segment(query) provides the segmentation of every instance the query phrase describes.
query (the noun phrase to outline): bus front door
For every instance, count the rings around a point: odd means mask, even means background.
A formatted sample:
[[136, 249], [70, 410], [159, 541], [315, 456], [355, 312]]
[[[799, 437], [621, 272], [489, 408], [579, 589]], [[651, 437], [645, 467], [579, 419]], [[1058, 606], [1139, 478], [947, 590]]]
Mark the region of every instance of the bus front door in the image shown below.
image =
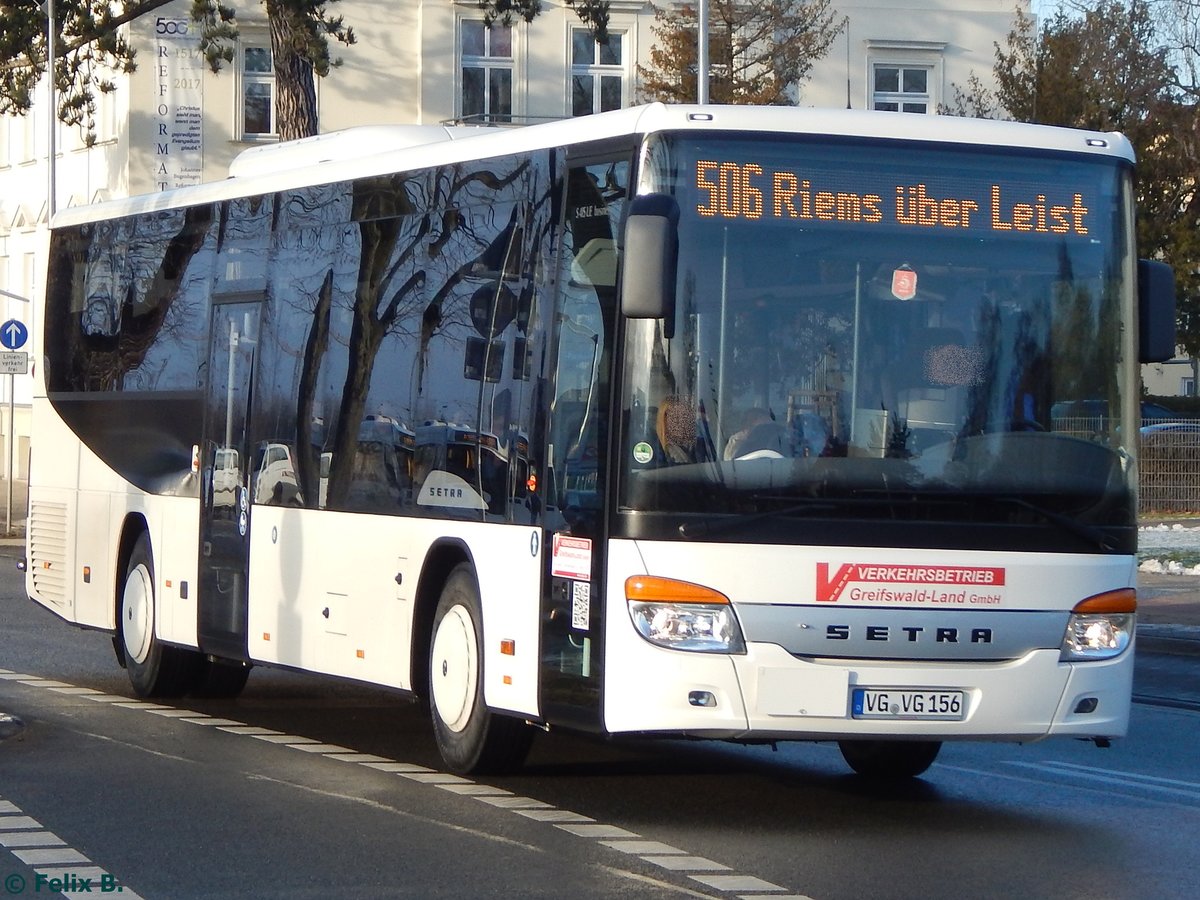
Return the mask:
[[243, 301], [214, 304], [209, 358], [202, 458], [203, 495], [201, 505], [198, 616], [199, 649], [216, 657], [239, 660], [247, 659], [247, 593], [249, 522], [251, 512], [253, 464], [247, 437], [259, 327], [260, 303]]

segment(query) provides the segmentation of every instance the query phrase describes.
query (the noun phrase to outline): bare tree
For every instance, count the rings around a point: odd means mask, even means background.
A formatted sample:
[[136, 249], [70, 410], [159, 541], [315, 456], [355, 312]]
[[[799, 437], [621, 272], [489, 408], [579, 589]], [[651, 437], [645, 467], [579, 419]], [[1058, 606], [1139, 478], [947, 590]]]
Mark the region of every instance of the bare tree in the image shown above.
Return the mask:
[[1158, 29], [1166, 23], [1160, 8], [1168, 3], [1191, 16], [1196, 12], [1196, 0], [1098, 0], [1093, 4], [1059, 9], [1037, 27], [1033, 19], [1019, 10], [1005, 46], [995, 45], [994, 89], [986, 89], [977, 76], [955, 91], [955, 101], [942, 111], [1124, 133], [1137, 152], [1138, 250], [1142, 256], [1159, 256], [1174, 266], [1178, 284], [1180, 342], [1191, 354], [1200, 353], [1200, 192], [1200, 122], [1197, 118], [1196, 97], [1186, 48], [1191, 20], [1184, 14], [1168, 28], [1166, 41]]
[[[784, 105], [794, 103], [800, 86], [810, 76], [813, 63], [823, 57], [846, 23], [835, 11], [830, 0], [768, 0], [759, 3], [746, 0], [711, 0], [709, 18], [710, 97], [716, 103]], [[697, 11], [694, 5], [656, 7], [654, 32], [658, 41], [650, 51], [650, 66], [639, 66], [640, 92], [644, 98], [669, 102], [695, 102], [697, 98]]]

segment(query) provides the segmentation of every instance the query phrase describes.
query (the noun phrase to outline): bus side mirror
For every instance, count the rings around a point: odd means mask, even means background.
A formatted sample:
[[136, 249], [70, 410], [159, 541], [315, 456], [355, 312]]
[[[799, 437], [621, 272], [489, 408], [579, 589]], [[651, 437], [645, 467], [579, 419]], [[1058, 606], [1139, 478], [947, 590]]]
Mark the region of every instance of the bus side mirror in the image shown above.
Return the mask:
[[678, 238], [679, 207], [672, 196], [661, 194], [647, 194], [633, 199], [625, 226], [621, 281], [621, 311], [628, 318], [665, 319], [664, 332], [669, 337], [673, 334]]
[[1143, 363], [1163, 362], [1173, 358], [1176, 352], [1176, 295], [1173, 269], [1162, 261], [1139, 259], [1138, 267], [1139, 361]]

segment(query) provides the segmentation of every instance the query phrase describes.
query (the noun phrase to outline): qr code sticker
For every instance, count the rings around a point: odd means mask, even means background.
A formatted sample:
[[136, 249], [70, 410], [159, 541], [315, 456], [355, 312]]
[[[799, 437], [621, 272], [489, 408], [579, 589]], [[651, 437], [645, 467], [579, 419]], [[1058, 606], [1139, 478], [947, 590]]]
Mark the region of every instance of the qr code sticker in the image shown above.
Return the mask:
[[587, 631], [589, 627], [590, 615], [590, 583], [586, 582], [576, 581], [573, 585], [572, 610], [572, 629]]

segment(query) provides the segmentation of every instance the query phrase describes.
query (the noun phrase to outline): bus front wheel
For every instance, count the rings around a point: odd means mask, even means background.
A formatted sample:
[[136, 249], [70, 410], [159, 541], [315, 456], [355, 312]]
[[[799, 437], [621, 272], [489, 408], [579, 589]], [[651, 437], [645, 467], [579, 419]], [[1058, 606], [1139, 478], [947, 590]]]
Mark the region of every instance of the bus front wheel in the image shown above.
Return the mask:
[[162, 696], [176, 696], [186, 693], [193, 685], [202, 659], [198, 652], [162, 644], [155, 635], [155, 586], [149, 537], [143, 532], [136, 541], [129, 558], [122, 590], [118, 631], [128, 676], [136, 694], [141, 697]]
[[857, 773], [867, 777], [883, 779], [898, 779], [918, 777], [933, 764], [941, 748], [941, 741], [844, 740], [838, 743], [845, 762]]
[[478, 588], [470, 565], [460, 564], [452, 570], [441, 593], [434, 619], [430, 651], [429, 686], [431, 715], [435, 739], [440, 753], [451, 771], [461, 774], [501, 773], [519, 769], [532, 741], [533, 729], [519, 719], [493, 714], [484, 703], [482, 621]]

